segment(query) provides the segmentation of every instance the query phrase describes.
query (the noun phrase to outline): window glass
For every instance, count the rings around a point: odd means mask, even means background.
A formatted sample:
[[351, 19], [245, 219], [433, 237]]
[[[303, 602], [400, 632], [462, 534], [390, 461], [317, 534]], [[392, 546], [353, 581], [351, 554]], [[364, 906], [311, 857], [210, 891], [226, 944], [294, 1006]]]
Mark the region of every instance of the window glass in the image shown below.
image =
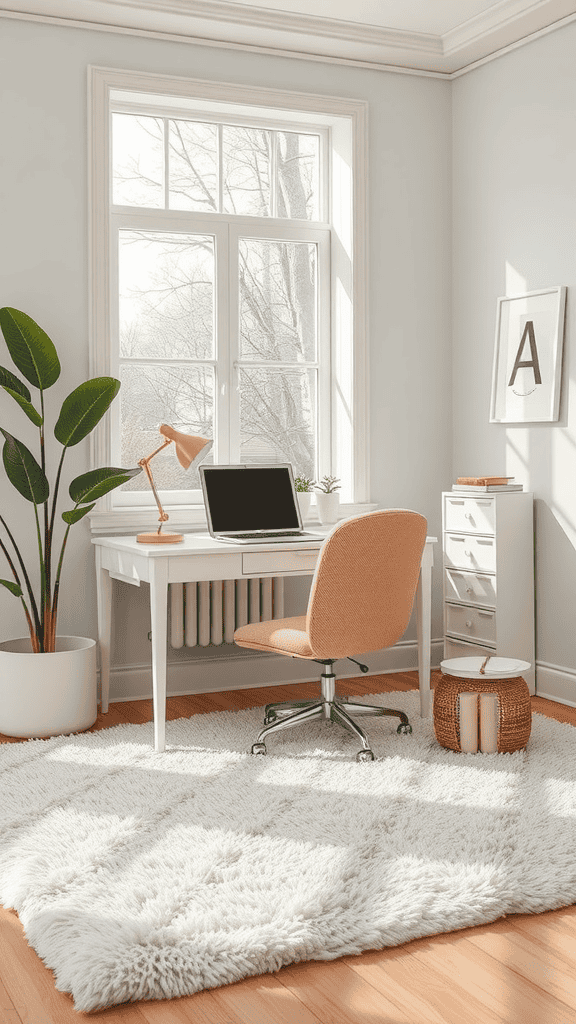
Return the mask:
[[271, 212], [271, 166], [272, 132], [253, 128], [229, 125], [224, 125], [222, 130], [223, 184], [224, 211], [228, 213], [255, 216], [268, 216]]
[[119, 349], [121, 357], [139, 357], [181, 359], [199, 359], [212, 358], [214, 353], [214, 239], [209, 236], [144, 231], [122, 230], [119, 234]]
[[[214, 376], [212, 367], [188, 365], [164, 365], [135, 362], [121, 365], [120, 370], [121, 464], [127, 466], [136, 465], [141, 458], [152, 453], [163, 442], [157, 426], [165, 422], [182, 432], [209, 438], [213, 438], [214, 406]], [[172, 450], [154, 460], [152, 467], [156, 487], [160, 490], [181, 490], [201, 487], [197, 470], [184, 471]], [[151, 492], [146, 474], [141, 473], [126, 484], [123, 489], [146, 492], [146, 502]]]
[[264, 367], [241, 367], [239, 371], [240, 413], [240, 461], [252, 463], [287, 462], [292, 464], [296, 474], [314, 478], [317, 465], [316, 384], [316, 369]]
[[291, 362], [312, 361], [316, 359], [317, 320], [316, 313], [316, 287], [317, 247], [312, 243], [241, 238], [239, 246], [239, 266], [241, 357], [246, 359]]
[[320, 219], [320, 185], [319, 178], [320, 156], [320, 141], [319, 136], [282, 131], [277, 133], [277, 216], [282, 217], [316, 220]]
[[169, 205], [171, 209], [215, 212], [218, 208], [218, 131], [216, 125], [184, 120], [169, 120]]
[[151, 207], [164, 207], [164, 128], [162, 119], [149, 116], [137, 116], [114, 112], [113, 117], [112, 148], [113, 162], [113, 204]]

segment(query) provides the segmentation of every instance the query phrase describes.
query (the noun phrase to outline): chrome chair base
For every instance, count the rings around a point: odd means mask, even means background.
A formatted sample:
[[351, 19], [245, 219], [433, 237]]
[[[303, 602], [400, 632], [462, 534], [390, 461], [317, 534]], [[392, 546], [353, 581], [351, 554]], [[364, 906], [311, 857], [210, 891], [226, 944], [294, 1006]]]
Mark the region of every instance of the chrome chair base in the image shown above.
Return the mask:
[[[269, 704], [265, 706], [264, 727], [250, 750], [252, 754], [266, 755], [265, 737], [276, 731], [291, 728], [296, 725], [319, 718], [324, 718], [332, 724], [336, 723], [355, 735], [362, 744], [362, 749], [355, 755], [358, 761], [374, 760], [374, 756], [365, 733], [351, 716], [353, 714], [363, 716], [392, 716], [400, 718], [400, 724], [397, 729], [397, 733], [412, 733], [412, 728], [405, 713], [398, 710], [384, 708], [352, 701], [347, 697], [338, 697], [335, 692], [335, 676], [332, 670], [321, 674], [321, 693], [318, 698], [279, 702]], [[327, 667], [332, 668], [333, 663], [327, 663]]]

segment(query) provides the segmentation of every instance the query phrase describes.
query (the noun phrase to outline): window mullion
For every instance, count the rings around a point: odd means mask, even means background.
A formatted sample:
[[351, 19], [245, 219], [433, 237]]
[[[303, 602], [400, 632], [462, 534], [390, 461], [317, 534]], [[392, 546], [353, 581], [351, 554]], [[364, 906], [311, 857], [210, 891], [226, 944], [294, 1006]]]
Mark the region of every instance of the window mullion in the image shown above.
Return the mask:
[[271, 188], [271, 217], [277, 218], [278, 203], [277, 199], [278, 187], [278, 162], [277, 158], [278, 152], [278, 133], [275, 131], [271, 131], [271, 162], [270, 166]]
[[230, 350], [231, 322], [229, 250], [229, 226], [223, 223], [216, 236], [215, 284], [215, 429], [215, 439], [214, 462], [228, 463], [230, 459], [230, 393], [231, 355]]
[[217, 184], [218, 188], [218, 213], [224, 213], [224, 184], [223, 161], [223, 125], [219, 124], [217, 128], [217, 168], [218, 180]]
[[169, 118], [163, 118], [164, 132], [164, 206], [165, 210], [169, 210], [169, 190], [170, 186], [169, 177]]
[[239, 240], [240, 236], [238, 228], [231, 224], [229, 228], [229, 252], [228, 256], [229, 276], [229, 305], [230, 313], [229, 356], [228, 378], [229, 382], [229, 459], [232, 464], [240, 463], [240, 373], [239, 369], [240, 347], [240, 305], [239, 282]]

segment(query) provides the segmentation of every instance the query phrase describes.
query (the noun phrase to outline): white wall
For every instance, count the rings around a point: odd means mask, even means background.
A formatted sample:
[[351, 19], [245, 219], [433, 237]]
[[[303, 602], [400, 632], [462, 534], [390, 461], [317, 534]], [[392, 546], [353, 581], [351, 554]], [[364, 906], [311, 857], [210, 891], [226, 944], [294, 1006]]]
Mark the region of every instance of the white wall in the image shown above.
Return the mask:
[[[576, 355], [574, 291], [576, 280], [576, 27], [573, 23], [497, 59], [453, 82], [453, 211], [454, 233], [453, 270], [453, 360], [454, 474], [500, 473], [514, 476], [536, 495], [537, 691], [576, 702], [576, 410], [574, 406]], [[558, 285], [568, 287], [562, 398], [559, 423], [512, 427], [488, 422], [497, 297]]]
[[[88, 374], [87, 163], [87, 66], [91, 64], [346, 96], [369, 100], [370, 174], [370, 278], [369, 283], [372, 500], [386, 507], [413, 507], [428, 516], [430, 533], [440, 534], [440, 491], [450, 483], [450, 84], [439, 80], [199, 46], [0, 18], [2, 159], [0, 163], [0, 193], [3, 197], [0, 290], [0, 304], [26, 310], [53, 338], [62, 356], [63, 372], [57, 403]], [[59, 631], [96, 636], [93, 558], [88, 528], [83, 522], [75, 528], [64, 578]], [[124, 623], [112, 656], [116, 664], [136, 664], [148, 660], [146, 594], [118, 586], [116, 621]], [[34, 559], [31, 510], [13, 496], [1, 470], [1, 507], [19, 527], [28, 555]], [[0, 423], [32, 445], [36, 432], [7, 396], [0, 395]], [[18, 603], [3, 588], [0, 592], [0, 638], [24, 634]], [[87, 442], [71, 453], [69, 477], [88, 468]], [[435, 596], [433, 636], [441, 635], [440, 595]]]

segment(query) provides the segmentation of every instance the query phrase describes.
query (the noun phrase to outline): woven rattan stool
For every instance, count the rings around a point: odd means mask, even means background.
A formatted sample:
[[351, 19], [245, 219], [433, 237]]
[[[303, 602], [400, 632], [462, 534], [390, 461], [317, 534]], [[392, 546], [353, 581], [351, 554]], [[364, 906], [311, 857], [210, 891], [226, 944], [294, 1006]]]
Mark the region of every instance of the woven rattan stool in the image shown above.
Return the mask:
[[461, 752], [459, 729], [459, 695], [464, 692], [485, 693], [497, 693], [499, 700], [499, 716], [497, 742], [498, 752], [512, 752], [526, 747], [531, 731], [531, 708], [530, 693], [526, 682], [520, 673], [530, 668], [529, 663], [513, 659], [494, 656], [485, 664], [484, 671], [480, 671], [486, 659], [479, 657], [449, 659], [441, 663], [442, 676], [434, 688], [433, 714], [435, 734], [440, 745]]

